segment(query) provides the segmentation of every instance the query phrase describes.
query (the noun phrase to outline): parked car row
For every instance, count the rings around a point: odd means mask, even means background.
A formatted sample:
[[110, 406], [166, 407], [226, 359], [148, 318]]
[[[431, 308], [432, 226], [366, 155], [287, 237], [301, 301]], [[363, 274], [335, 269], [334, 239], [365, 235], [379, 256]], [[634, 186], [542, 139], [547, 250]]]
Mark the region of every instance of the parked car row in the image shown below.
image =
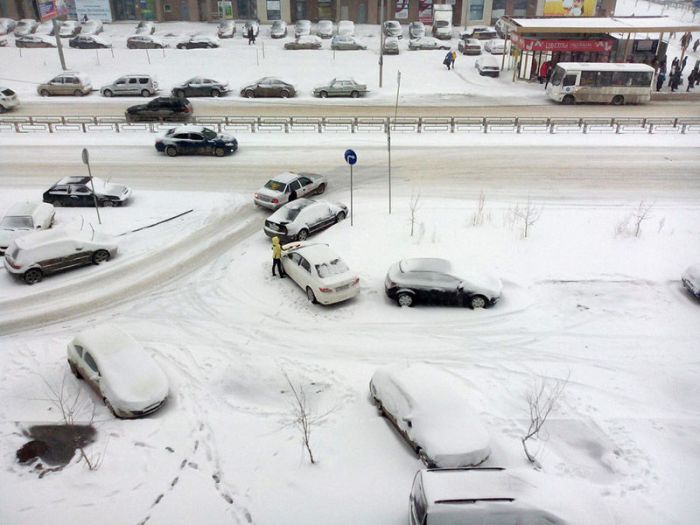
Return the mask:
[[[0, 18], [0, 35], [6, 35], [12, 33], [17, 38], [35, 34], [42, 35], [54, 36], [54, 27], [52, 21], [40, 23], [33, 19], [22, 19], [18, 21], [7, 18]], [[96, 35], [103, 32], [103, 23], [99, 20], [88, 20], [82, 23], [72, 20], [59, 22], [59, 36], [63, 38], [75, 37], [77, 34], [88, 35]]]

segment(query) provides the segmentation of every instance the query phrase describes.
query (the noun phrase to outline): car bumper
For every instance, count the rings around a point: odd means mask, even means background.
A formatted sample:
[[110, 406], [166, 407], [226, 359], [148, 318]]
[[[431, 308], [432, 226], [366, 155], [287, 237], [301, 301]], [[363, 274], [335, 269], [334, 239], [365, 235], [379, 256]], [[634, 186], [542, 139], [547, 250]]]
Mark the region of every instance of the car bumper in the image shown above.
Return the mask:
[[148, 406], [141, 410], [137, 410], [121, 409], [114, 407], [115, 411], [119, 418], [123, 418], [128, 419], [144, 417], [153, 413], [160, 409], [166, 402], [168, 398], [166, 398], [161, 401], [157, 403]]
[[359, 284], [349, 286], [347, 289], [331, 292], [321, 292], [317, 290], [314, 292], [318, 303], [325, 305], [333, 304], [351, 299], [359, 294], [360, 289]]
[[480, 71], [480, 75], [485, 76], [489, 76], [494, 78], [498, 78], [500, 74], [500, 71]]
[[280, 207], [280, 206], [285, 203], [273, 203], [269, 201], [265, 201], [254, 197], [254, 201], [256, 205], [272, 210], [275, 210]]
[[14, 108], [20, 105], [19, 98], [15, 96], [14, 97], [6, 99], [0, 100], [0, 106], [4, 107], [5, 109], [9, 109]]
[[285, 234], [277, 231], [266, 226], [264, 226], [264, 232], [269, 238], [275, 237], [279, 237], [283, 244], [286, 242], [290, 242], [296, 240], [294, 235]]

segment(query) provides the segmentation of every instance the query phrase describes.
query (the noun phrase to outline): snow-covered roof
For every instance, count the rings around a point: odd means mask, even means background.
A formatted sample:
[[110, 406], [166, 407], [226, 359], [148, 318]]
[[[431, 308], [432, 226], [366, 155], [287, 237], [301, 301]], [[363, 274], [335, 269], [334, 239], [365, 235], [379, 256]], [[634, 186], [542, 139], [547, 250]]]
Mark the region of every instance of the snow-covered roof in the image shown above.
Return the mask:
[[411, 258], [402, 260], [400, 264], [401, 269], [403, 272], [426, 271], [448, 273], [450, 272], [452, 267], [450, 262], [448, 260], [437, 258]]
[[282, 183], [287, 184], [297, 179], [300, 174], [293, 172], [284, 172], [271, 178], [275, 181]]
[[184, 125], [182, 126], [178, 126], [171, 129], [172, 133], [186, 133], [184, 132], [201, 133], [205, 129], [209, 129], [204, 126], [198, 125]]
[[15, 244], [22, 249], [31, 249], [43, 245], [47, 243], [77, 236], [83, 232], [69, 232], [61, 228], [52, 228], [47, 230], [37, 231], [29, 234], [15, 240]]
[[683, 22], [664, 16], [631, 16], [629, 17], [552, 17], [530, 18], [517, 18], [505, 17], [505, 21], [517, 34], [542, 33], [608, 33], [612, 32], [627, 33], [650, 32], [669, 32], [700, 31], [700, 24]]
[[8, 216], [29, 216], [33, 214], [36, 209], [42, 205], [49, 206], [51, 205], [44, 203], [24, 202], [16, 203], [11, 206], [5, 215]]
[[612, 63], [583, 63], [561, 62], [556, 64], [567, 69], [586, 71], [629, 71], [633, 70], [643, 72], [654, 72], [654, 69], [650, 66], [646, 64]]
[[319, 264], [333, 260], [338, 258], [338, 256], [327, 244], [319, 243], [300, 243], [294, 250], [299, 253], [312, 264]]

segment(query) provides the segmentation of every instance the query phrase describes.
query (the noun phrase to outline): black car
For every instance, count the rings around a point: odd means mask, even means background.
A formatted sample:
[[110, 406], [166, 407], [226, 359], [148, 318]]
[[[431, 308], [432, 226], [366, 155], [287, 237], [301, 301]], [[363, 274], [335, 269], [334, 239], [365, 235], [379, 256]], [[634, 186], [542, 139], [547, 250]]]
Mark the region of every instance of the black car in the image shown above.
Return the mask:
[[208, 128], [201, 126], [180, 126], [171, 129], [166, 132], [165, 136], [156, 140], [155, 147], [157, 151], [164, 152], [171, 157], [184, 154], [215, 155], [219, 157], [235, 152], [238, 148], [237, 140], [233, 137], [229, 135], [219, 134]]
[[144, 121], [163, 121], [186, 122], [192, 119], [192, 106], [187, 98], [173, 97], [157, 97], [146, 104], [142, 104], [129, 107], [125, 114], [127, 122]]
[[79, 35], [74, 37], [69, 40], [69, 46], [72, 48], [86, 49], [109, 48], [111, 47], [111, 44], [106, 41], [98, 36], [90, 35]]
[[172, 95], [178, 97], [204, 96], [205, 97], [217, 97], [228, 94], [230, 90], [228, 83], [202, 77], [194, 77], [172, 88]]
[[[97, 199], [98, 206], [121, 206], [130, 198], [132, 191], [129, 187], [108, 182], [96, 177], [91, 178], [87, 176], [69, 176], [60, 180], [43, 194], [43, 202], [52, 204], [56, 207], [67, 206], [78, 206], [93, 207]], [[92, 191], [93, 185], [95, 192]]]
[[191, 37], [187, 40], [179, 43], [175, 46], [179, 49], [195, 49], [218, 48], [219, 44], [216, 39], [208, 35], [196, 35]]

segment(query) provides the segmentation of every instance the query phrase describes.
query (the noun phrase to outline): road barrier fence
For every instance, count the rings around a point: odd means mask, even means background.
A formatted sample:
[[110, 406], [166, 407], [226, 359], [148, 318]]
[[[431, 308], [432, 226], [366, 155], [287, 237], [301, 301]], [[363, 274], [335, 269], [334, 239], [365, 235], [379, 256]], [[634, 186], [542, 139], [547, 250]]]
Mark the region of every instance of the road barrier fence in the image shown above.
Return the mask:
[[[665, 133], [677, 134], [700, 133], [700, 117], [593, 118], [481, 117], [265, 117], [210, 116], [193, 118], [190, 123], [202, 125], [223, 133], [388, 133], [423, 133], [430, 134], [497, 133], [526, 134], [605, 133], [618, 134], [641, 133]], [[95, 117], [91, 116], [18, 116], [0, 115], [0, 133], [53, 133], [57, 134], [110, 132], [115, 133], [161, 133], [181, 123], [173, 122], [127, 122], [124, 117], [116, 116]]]

